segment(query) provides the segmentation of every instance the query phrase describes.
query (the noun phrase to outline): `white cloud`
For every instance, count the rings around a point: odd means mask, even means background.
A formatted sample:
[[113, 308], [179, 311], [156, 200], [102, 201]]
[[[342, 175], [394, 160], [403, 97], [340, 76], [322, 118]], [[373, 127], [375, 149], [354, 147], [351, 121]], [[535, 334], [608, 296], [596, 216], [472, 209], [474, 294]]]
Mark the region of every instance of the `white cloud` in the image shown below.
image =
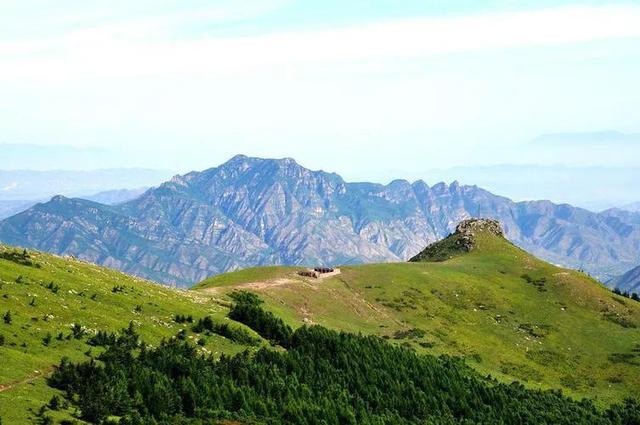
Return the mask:
[[[640, 37], [640, 6], [602, 6], [598, 7], [567, 7], [528, 12], [496, 13], [473, 16], [403, 20], [326, 30], [289, 32], [246, 37], [202, 37], [185, 40], [171, 39], [172, 25], [180, 24], [165, 19], [108, 25], [73, 32], [51, 39], [0, 43], [0, 79], [60, 80], [86, 78], [183, 75], [199, 74], [217, 76], [268, 68], [280, 69], [299, 66], [366, 60], [381, 61], [402, 58], [416, 58], [443, 53], [542, 45], [581, 43], [606, 39]], [[213, 12], [207, 19], [217, 16]]]

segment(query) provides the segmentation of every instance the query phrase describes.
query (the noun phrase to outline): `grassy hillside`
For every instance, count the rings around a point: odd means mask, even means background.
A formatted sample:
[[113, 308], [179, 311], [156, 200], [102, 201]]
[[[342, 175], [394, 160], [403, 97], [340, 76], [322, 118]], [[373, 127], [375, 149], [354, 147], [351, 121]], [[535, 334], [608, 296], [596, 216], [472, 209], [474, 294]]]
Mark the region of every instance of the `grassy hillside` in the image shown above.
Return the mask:
[[[98, 330], [117, 331], [133, 323], [142, 340], [155, 346], [162, 340], [176, 336], [199, 343], [197, 350], [216, 355], [251, 350], [266, 344], [254, 331], [227, 318], [232, 292], [239, 289], [260, 293], [266, 308], [296, 328], [303, 324], [320, 324], [334, 329], [376, 335], [424, 353], [459, 355], [474, 369], [508, 383], [515, 379], [533, 388], [560, 388], [575, 398], [590, 397], [602, 407], [629, 396], [637, 397], [640, 390], [640, 302], [616, 295], [586, 275], [550, 265], [513, 246], [494, 232], [481, 230], [474, 233], [471, 242], [459, 251], [458, 237], [433, 247], [417, 262], [342, 267], [338, 275], [322, 279], [299, 277], [296, 267], [253, 268], [214, 277], [199, 284], [190, 291], [177, 291], [77, 260], [0, 246], [0, 416], [5, 424], [30, 423], [58, 391], [46, 385], [45, 378], [64, 355], [75, 362], [82, 362], [104, 349], [93, 345], [89, 341]], [[229, 324], [234, 330], [249, 333], [258, 343], [250, 346], [210, 326], [211, 332], [193, 331], [193, 324], [207, 315], [217, 324]], [[73, 408], [64, 406], [57, 410], [48, 409], [45, 414], [57, 420], [74, 416]], [[193, 318], [193, 323], [176, 319], [176, 315]]]
[[473, 250], [449, 255], [451, 243], [441, 245], [448, 255], [435, 255], [438, 262], [420, 262], [393, 264], [377, 264], [342, 267], [340, 275], [325, 279], [304, 278], [296, 274], [296, 268], [256, 268], [218, 276], [204, 281], [193, 288], [199, 293], [221, 296], [239, 288], [260, 293], [269, 308], [295, 327], [304, 323], [317, 323], [331, 328], [378, 335], [421, 352], [462, 355], [476, 369], [504, 381], [519, 380], [533, 388], [559, 388], [575, 398], [590, 397], [603, 406], [630, 396], [637, 397], [640, 389], [640, 303], [616, 295], [585, 274], [556, 267], [537, 259], [490, 231], [479, 231], [474, 235]]
[[[195, 292], [173, 290], [114, 271], [71, 259], [33, 252], [24, 256], [21, 250], [0, 246], [0, 416], [4, 424], [29, 423], [28, 418], [34, 418], [41, 406], [49, 401], [56, 391], [46, 385], [44, 378], [64, 355], [75, 361], [84, 360], [90, 352], [96, 353], [99, 348], [88, 345], [88, 340], [98, 330], [117, 331], [128, 326], [132, 322], [143, 340], [151, 344], [158, 344], [162, 339], [177, 335], [181, 329], [187, 330], [185, 337], [194, 340], [202, 338], [200, 350], [217, 354], [238, 352], [248, 348], [216, 334], [205, 336], [193, 333], [190, 322], [177, 323], [174, 319], [175, 315], [191, 316], [194, 320], [210, 315], [217, 323], [231, 322], [225, 317], [228, 309], [216, 300]], [[57, 419], [69, 417], [72, 411], [62, 409], [58, 411], [48, 411], [47, 415]], [[236, 323], [230, 323], [235, 327], [248, 328]]]

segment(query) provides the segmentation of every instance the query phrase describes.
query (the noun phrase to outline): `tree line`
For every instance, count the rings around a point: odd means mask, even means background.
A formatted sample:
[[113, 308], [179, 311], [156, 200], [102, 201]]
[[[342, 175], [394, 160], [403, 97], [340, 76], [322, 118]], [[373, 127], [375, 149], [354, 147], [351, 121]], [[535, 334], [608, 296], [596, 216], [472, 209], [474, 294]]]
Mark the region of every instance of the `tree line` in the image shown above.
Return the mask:
[[469, 424], [485, 423], [552, 424], [640, 424], [640, 405], [631, 399], [601, 411], [589, 400], [576, 401], [565, 396], [559, 391], [526, 389], [521, 383], [503, 384], [490, 377], [481, 377], [459, 359], [446, 356], [419, 355], [410, 350], [390, 344], [380, 338], [333, 331], [319, 326], [302, 327], [294, 331], [272, 313], [265, 311], [256, 295], [234, 294], [236, 304], [229, 313], [286, 350], [267, 347], [217, 359], [200, 353], [195, 345], [176, 339], [165, 341], [154, 349], [142, 344], [132, 326], [117, 335], [102, 335], [91, 342], [106, 348], [97, 358], [78, 363], [63, 359], [48, 381], [51, 386], [65, 391], [67, 400], [78, 407], [84, 420], [102, 424], [110, 416], [118, 416], [122, 425], [153, 424], [190, 424], [213, 423], [219, 420], [235, 420], [243, 423], [290, 424]]

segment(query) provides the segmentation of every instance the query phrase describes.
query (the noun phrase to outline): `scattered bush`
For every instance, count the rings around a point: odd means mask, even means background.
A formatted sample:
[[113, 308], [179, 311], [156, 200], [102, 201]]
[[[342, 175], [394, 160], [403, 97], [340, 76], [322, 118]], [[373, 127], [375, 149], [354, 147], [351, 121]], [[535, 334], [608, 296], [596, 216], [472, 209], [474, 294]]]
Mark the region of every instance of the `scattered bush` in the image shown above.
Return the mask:
[[57, 285], [52, 282], [51, 282], [46, 286], [47, 290], [48, 288], [52, 293], [57, 294], [59, 290], [60, 289], [58, 285]]
[[47, 406], [48, 406], [48, 408], [55, 411], [59, 410], [60, 406], [60, 399], [58, 395], [54, 395], [50, 400]]
[[424, 330], [416, 328], [410, 328], [412, 329], [402, 330], [398, 331], [394, 333], [394, 339], [418, 339], [422, 338], [426, 336], [426, 332]]
[[175, 338], [182, 341], [186, 339], [187, 335], [187, 333], [186, 329], [182, 329], [176, 334]]
[[181, 314], [177, 314], [176, 316], [175, 314], [174, 321], [177, 323], [181, 323], [179, 324], [186, 323], [193, 323], [193, 319], [192, 315], [190, 315], [186, 316]]
[[534, 285], [538, 291], [543, 292], [547, 291], [546, 290], [545, 285], [547, 281], [546, 277], [542, 277], [537, 279], [532, 278], [529, 274], [524, 274], [520, 276], [523, 279], [528, 283]]
[[3, 320], [5, 324], [11, 324], [12, 322], [12, 316], [10, 311], [7, 311], [3, 316]]
[[80, 339], [85, 335], [86, 331], [85, 327], [77, 323], [74, 323], [71, 329], [73, 338], [78, 339]]
[[25, 248], [22, 252], [14, 250], [0, 250], [0, 258], [22, 265], [31, 267], [40, 268], [40, 264], [35, 263], [31, 258], [26, 249]]
[[50, 343], [52, 339], [52, 337], [51, 333], [48, 332], [45, 336], [44, 338], [43, 336], [42, 342], [44, 346], [48, 346]]
[[629, 298], [635, 301], [639, 301], [640, 303], [640, 296], [639, 294], [635, 292], [631, 293], [628, 291], [623, 292], [618, 288], [614, 288], [613, 291], [616, 294], [624, 297]]

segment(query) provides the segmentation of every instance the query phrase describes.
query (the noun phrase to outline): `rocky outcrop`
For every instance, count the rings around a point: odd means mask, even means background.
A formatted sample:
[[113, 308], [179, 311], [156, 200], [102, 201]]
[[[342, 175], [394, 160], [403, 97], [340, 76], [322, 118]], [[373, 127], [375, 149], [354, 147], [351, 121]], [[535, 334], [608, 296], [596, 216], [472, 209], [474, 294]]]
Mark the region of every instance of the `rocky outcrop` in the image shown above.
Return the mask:
[[212, 275], [244, 267], [272, 264], [307, 265], [325, 264], [332, 265], [365, 262], [404, 261], [453, 231], [458, 223], [482, 211], [483, 215], [502, 223], [505, 237], [535, 255], [558, 264], [584, 269], [601, 278], [618, 274], [636, 265], [640, 256], [640, 220], [631, 213], [596, 214], [579, 208], [542, 201], [517, 203], [474, 186], [440, 183], [430, 186], [422, 181], [396, 180], [387, 185], [368, 183], [348, 183], [336, 174], [306, 169], [291, 159], [270, 159], [252, 158], [239, 155], [219, 167], [178, 176], [130, 201], [112, 207], [84, 200], [57, 197], [0, 222], [0, 242], [71, 255], [165, 283], [187, 285]]
[[461, 221], [456, 227], [455, 233], [464, 238], [472, 241], [475, 235], [480, 232], [487, 232], [500, 237], [504, 237], [504, 233], [499, 221], [491, 219], [479, 218], [474, 218]]
[[454, 233], [441, 240], [431, 244], [415, 256], [409, 259], [409, 262], [415, 262], [444, 261], [462, 253], [467, 253], [471, 251], [476, 247], [477, 237], [480, 233], [487, 233], [504, 239], [504, 234], [500, 223], [496, 220], [480, 218], [474, 218], [461, 221], [457, 226]]

